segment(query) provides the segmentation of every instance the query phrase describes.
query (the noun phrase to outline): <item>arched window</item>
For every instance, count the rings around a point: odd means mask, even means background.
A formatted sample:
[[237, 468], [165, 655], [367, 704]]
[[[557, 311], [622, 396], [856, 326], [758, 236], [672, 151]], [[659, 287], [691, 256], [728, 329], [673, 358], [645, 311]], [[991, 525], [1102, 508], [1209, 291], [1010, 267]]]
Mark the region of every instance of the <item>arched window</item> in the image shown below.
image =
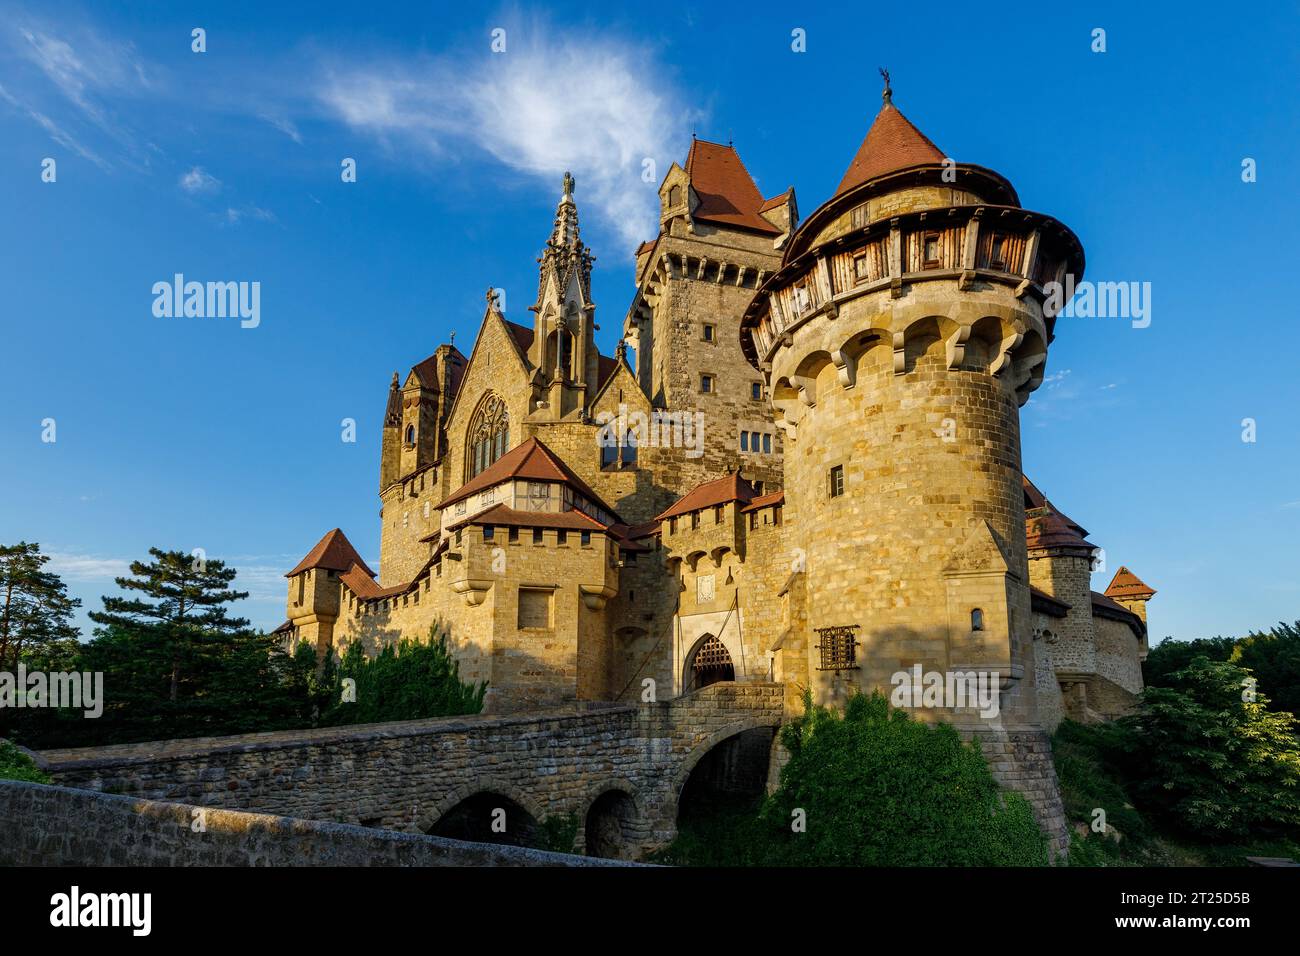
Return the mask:
[[466, 440], [466, 480], [475, 476], [505, 454], [509, 447], [509, 429], [508, 414], [504, 401], [490, 392], [481, 402], [470, 422]]
[[414, 424], [408, 424], [405, 434], [405, 442], [408, 447], [414, 447], [416, 440], [416, 432]]
[[670, 188], [668, 198], [668, 205], [670, 208], [678, 205], [681, 201], [681, 187], [676, 185]]
[[971, 631], [980, 631], [984, 630], [984, 618], [982, 609], [976, 608], [971, 610]]

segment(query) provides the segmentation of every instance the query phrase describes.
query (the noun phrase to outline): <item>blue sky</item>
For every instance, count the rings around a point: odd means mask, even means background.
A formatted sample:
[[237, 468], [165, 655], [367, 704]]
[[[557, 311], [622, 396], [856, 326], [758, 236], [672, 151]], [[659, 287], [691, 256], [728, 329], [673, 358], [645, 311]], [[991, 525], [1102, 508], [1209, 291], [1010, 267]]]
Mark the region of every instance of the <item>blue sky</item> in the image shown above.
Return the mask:
[[[1119, 319], [1060, 319], [1045, 382], [1022, 412], [1028, 474], [1107, 551], [1098, 589], [1125, 563], [1160, 592], [1150, 606], [1153, 638], [1237, 633], [1300, 617], [1296, 541], [1300, 536], [1300, 399], [1289, 296], [1294, 258], [1300, 16], [1293, 5], [1095, 4], [1085, 11], [1006, 2], [995, 16], [969, 5], [860, 6], [825, 13], [787, 4], [666, 3], [611, 12], [605, 4], [467, 8], [420, 3], [401, 13], [350, 4], [267, 11], [265, 4], [134, 4], [0, 5], [0, 541], [38, 540], [88, 609], [114, 590], [111, 579], [152, 545], [204, 550], [241, 568], [245, 615], [268, 627], [283, 620], [284, 573], [326, 530], [341, 525], [365, 556], [378, 555], [378, 441], [387, 383], [449, 336], [472, 343], [489, 284], [505, 289], [508, 318], [525, 321], [564, 169], [573, 170], [585, 237], [598, 257], [593, 281], [602, 350], [611, 351], [632, 291], [631, 249], [654, 229], [657, 179], [700, 137], [734, 142], [767, 197], [794, 185], [805, 215], [830, 195], [879, 106], [878, 64], [890, 67], [897, 106], [951, 157], [997, 169], [1016, 185], [1024, 205], [1068, 223], [1085, 244], [1089, 279], [1152, 283], [1150, 328]], [[192, 279], [260, 282], [261, 325], [251, 330], [230, 319], [154, 318], [151, 287], [179, 272]], [[357, 160], [357, 183], [340, 181], [342, 158]], [[355, 444], [340, 441], [342, 418], [358, 422]], [[193, 28], [206, 29], [207, 52], [191, 52]], [[1245, 157], [1257, 161], [1257, 183], [1241, 182]], [[1093, 28], [1106, 30], [1106, 53], [1091, 52]], [[40, 180], [45, 157], [57, 160], [55, 183]], [[45, 418], [56, 420], [57, 442], [41, 441]], [[793, 29], [806, 31], [806, 53], [791, 50]], [[1256, 442], [1242, 441], [1244, 418], [1256, 420]], [[496, 28], [505, 29], [505, 53], [490, 50]], [[646, 158], [655, 161], [655, 183], [641, 181]]]

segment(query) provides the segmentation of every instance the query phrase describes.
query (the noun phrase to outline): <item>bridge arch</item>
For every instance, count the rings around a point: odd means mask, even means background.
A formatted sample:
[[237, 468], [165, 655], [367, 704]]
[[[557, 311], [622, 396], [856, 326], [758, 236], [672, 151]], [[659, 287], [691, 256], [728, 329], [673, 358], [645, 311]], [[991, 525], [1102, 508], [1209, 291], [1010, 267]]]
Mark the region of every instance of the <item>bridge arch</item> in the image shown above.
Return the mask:
[[634, 859], [639, 853], [649, 836], [650, 828], [645, 804], [636, 787], [624, 778], [611, 778], [600, 782], [588, 790], [588, 797], [584, 803], [583, 828], [585, 853], [589, 856], [616, 859]]
[[[480, 839], [486, 842], [517, 842], [527, 846], [535, 829], [547, 815], [543, 805], [511, 781], [496, 777], [481, 777], [452, 789], [436, 803], [433, 810], [420, 817], [419, 827], [422, 832], [461, 839]], [[493, 839], [489, 815], [497, 807], [506, 811], [506, 826], [505, 839]]]

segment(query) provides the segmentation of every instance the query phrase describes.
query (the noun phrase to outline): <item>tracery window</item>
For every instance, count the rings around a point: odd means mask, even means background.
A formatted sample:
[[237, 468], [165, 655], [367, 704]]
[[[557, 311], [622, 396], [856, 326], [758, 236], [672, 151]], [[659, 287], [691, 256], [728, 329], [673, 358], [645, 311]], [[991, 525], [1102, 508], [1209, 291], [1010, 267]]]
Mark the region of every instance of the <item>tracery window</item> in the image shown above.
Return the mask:
[[481, 403], [471, 420], [466, 439], [466, 480], [475, 476], [505, 454], [509, 447], [509, 427], [508, 414], [505, 403], [496, 395], [490, 393]]

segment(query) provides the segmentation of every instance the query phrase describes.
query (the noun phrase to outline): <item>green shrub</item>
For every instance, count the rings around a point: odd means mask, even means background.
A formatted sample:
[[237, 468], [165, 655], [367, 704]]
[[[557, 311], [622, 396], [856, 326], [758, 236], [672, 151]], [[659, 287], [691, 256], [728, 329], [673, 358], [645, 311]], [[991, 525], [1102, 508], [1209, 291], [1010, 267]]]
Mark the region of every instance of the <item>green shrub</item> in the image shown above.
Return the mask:
[[0, 779], [15, 780], [50, 784], [50, 778], [39, 769], [30, 757], [9, 741], [0, 739]]
[[[806, 701], [806, 714], [782, 729], [782, 742], [790, 753], [778, 790], [756, 812], [744, 807], [719, 807], [702, 819], [685, 823], [677, 840], [654, 858], [659, 862], [695, 865], [778, 865], [803, 866], [1046, 865], [1047, 843], [1024, 796], [999, 789], [977, 744], [963, 742], [952, 725], [919, 723], [904, 711], [891, 709], [884, 695], [852, 697], [842, 716]], [[794, 832], [795, 819], [806, 821], [805, 832]]]

